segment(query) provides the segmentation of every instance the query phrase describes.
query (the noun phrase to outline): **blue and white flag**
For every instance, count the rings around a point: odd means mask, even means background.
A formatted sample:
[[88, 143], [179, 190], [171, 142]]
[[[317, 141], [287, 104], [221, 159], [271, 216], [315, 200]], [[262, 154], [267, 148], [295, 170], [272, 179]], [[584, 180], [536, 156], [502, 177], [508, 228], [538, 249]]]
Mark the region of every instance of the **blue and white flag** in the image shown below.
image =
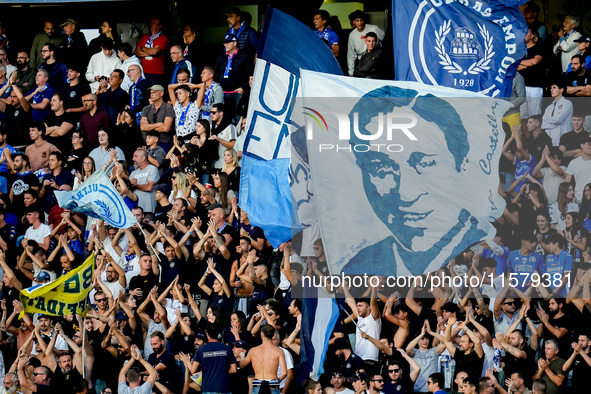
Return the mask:
[[302, 338], [301, 354], [303, 370], [301, 372], [304, 377], [309, 375], [312, 379], [317, 380], [324, 371], [323, 366], [333, 328], [339, 317], [339, 312], [336, 300], [322, 288], [312, 286], [304, 288], [304, 296], [302, 300], [303, 309], [301, 326]]
[[[305, 142], [299, 150], [304, 158], [292, 159], [292, 139], [290, 132], [294, 122], [292, 118], [293, 103], [299, 91], [299, 69], [304, 69], [342, 75], [342, 71], [332, 53], [323, 41], [306, 26], [294, 18], [269, 6], [259, 47], [248, 111], [246, 130], [247, 134], [244, 144], [240, 188], [240, 207], [247, 212], [251, 223], [263, 229], [268, 240], [275, 247], [291, 239], [292, 233], [308, 225], [306, 217], [315, 215], [303, 213], [306, 206], [310, 206], [311, 194], [306, 186], [310, 175], [305, 158]], [[291, 185], [301, 185], [302, 196], [294, 197], [296, 206], [292, 207]], [[299, 210], [301, 216], [296, 220]]]
[[419, 275], [437, 270], [472, 244], [494, 236], [495, 230], [491, 223], [502, 215], [506, 202], [498, 195], [499, 176], [498, 167], [504, 136], [501, 119], [510, 105], [506, 101], [464, 91], [409, 82], [384, 81], [343, 77], [307, 71], [301, 71], [303, 104], [294, 110], [309, 114], [306, 130], [312, 183], [322, 239], [331, 274]]
[[396, 79], [403, 81], [414, 81], [437, 86], [445, 86], [477, 92], [494, 97], [510, 97], [513, 77], [519, 62], [526, 54], [525, 38], [527, 26], [519, 7], [525, 0], [393, 0], [393, 10], [394, 42]]
[[72, 191], [56, 191], [55, 194], [60, 207], [92, 217], [103, 220], [108, 224], [117, 228], [127, 228], [133, 226], [137, 221], [108, 177], [101, 171], [96, 171], [84, 182], [76, 189]]

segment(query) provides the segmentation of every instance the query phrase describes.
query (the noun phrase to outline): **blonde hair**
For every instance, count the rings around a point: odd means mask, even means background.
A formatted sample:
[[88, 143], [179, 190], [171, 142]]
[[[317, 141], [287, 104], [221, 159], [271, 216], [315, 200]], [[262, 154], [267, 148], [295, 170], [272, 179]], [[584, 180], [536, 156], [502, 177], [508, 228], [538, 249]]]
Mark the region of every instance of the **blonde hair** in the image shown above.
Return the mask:
[[[232, 148], [228, 148], [230, 149], [226, 149], [224, 153], [227, 152], [228, 152], [232, 155], [233, 159], [232, 160], [232, 164], [234, 167], [238, 167], [238, 161], [237, 152]], [[222, 169], [222, 171], [225, 171], [227, 166], [228, 165], [224, 162]]]
[[175, 172], [174, 174], [176, 177], [176, 184], [173, 183], [172, 196], [177, 199], [178, 194], [179, 190], [181, 193], [181, 197], [185, 198], [184, 197], [186, 192], [189, 187], [189, 183], [184, 173], [182, 172]]

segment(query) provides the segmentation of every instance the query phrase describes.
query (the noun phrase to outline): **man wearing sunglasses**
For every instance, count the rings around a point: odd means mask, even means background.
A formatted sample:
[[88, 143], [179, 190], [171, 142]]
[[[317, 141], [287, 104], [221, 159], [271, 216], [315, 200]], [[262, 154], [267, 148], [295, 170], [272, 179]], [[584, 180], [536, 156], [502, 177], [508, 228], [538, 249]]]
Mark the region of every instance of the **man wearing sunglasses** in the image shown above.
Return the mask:
[[443, 388], [445, 387], [445, 379], [443, 374], [441, 373], [434, 373], [429, 376], [427, 383], [427, 386], [430, 393], [439, 394], [446, 394], [446, 393]]
[[369, 378], [369, 393], [372, 394], [381, 394], [384, 387], [384, 380], [380, 374], [376, 374], [374, 375], [370, 375]]
[[18, 372], [18, 379], [22, 389], [26, 389], [33, 393], [51, 393], [52, 391], [49, 387], [50, 381], [52, 374], [51, 370], [47, 367], [42, 365], [36, 368], [35, 369], [33, 375], [33, 382], [29, 381], [26, 376], [24, 371], [29, 355], [23, 354], [19, 356], [17, 368]]

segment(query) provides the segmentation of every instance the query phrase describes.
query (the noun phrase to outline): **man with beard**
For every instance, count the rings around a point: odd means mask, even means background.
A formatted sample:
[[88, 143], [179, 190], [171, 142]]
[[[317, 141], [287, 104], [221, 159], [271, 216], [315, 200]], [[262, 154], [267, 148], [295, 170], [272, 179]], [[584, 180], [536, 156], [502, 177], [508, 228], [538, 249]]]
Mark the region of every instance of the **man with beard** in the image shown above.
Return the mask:
[[18, 86], [12, 85], [12, 90], [9, 97], [5, 101], [0, 99], [0, 112], [5, 114], [7, 118], [6, 126], [8, 135], [12, 144], [15, 145], [25, 145], [31, 143], [27, 133], [31, 119], [31, 109], [29, 103]]
[[[518, 371], [524, 373], [526, 377], [526, 385], [530, 387], [531, 383], [530, 377], [535, 373], [534, 369], [535, 357], [538, 344], [537, 341], [537, 336], [534, 335], [531, 342], [534, 348], [529, 345], [522, 330], [516, 330], [507, 335], [503, 335], [497, 331], [496, 338], [505, 351], [505, 356], [501, 359], [505, 364], [504, 368], [505, 376], [509, 376]], [[520, 320], [522, 320], [526, 310], [522, 307], [523, 312], [520, 311]]]
[[63, 96], [59, 93], [54, 93], [51, 98], [50, 105], [52, 113], [45, 119], [46, 127], [46, 131], [45, 136], [46, 140], [54, 145], [62, 152], [66, 152], [71, 144], [71, 131], [75, 128], [76, 122], [71, 114], [66, 112], [64, 106], [64, 101]]
[[381, 374], [375, 374], [369, 376], [369, 394], [381, 394], [384, 387], [384, 380]]
[[469, 375], [478, 376], [481, 374], [484, 360], [484, 352], [480, 340], [472, 330], [462, 322], [457, 322], [457, 327], [466, 332], [460, 337], [459, 348], [456, 348], [451, 336], [452, 327], [456, 321], [455, 317], [450, 317], [445, 332], [444, 342], [447, 349], [456, 362], [455, 374], [461, 371], [465, 371]]
[[47, 71], [49, 75], [49, 85], [58, 91], [63, 85], [67, 83], [67, 78], [68, 68], [62, 63], [56, 61], [57, 47], [50, 43], [46, 43], [41, 51], [43, 62], [39, 67], [40, 70], [43, 69]]
[[42, 54], [41, 52], [44, 45], [50, 43], [56, 46], [61, 42], [61, 38], [59, 34], [55, 34], [55, 29], [54, 24], [50, 21], [45, 21], [44, 26], [44, 32], [37, 34], [34, 39], [30, 52], [31, 56], [31, 60], [30, 63], [32, 67], [37, 68], [40, 66], [43, 61]]
[[562, 311], [566, 301], [562, 298], [554, 297], [549, 300], [549, 316], [545, 311], [541, 310], [536, 311], [542, 323], [538, 326], [537, 333], [539, 338], [544, 338], [547, 342], [551, 340], [555, 341], [558, 345], [557, 354], [561, 348], [562, 350], [559, 355], [567, 355], [569, 346], [571, 342], [570, 334], [572, 327], [572, 319]]
[[150, 340], [153, 352], [147, 360], [149, 364], [153, 366], [158, 373], [158, 381], [165, 386], [169, 388], [172, 386], [175, 368], [175, 359], [173, 354], [165, 348], [164, 334], [158, 331], [151, 334], [151, 340]]
[[6, 374], [3, 380], [4, 385], [2, 393], [11, 394], [22, 394], [22, 391], [20, 389], [20, 385], [19, 383], [17, 374], [15, 372], [11, 372]]
[[587, 96], [591, 95], [591, 74], [584, 66], [584, 57], [578, 54], [573, 56], [571, 60], [572, 70], [566, 74], [567, 87], [566, 91], [566, 95], [571, 97], [576, 96]]
[[572, 343], [573, 353], [564, 364], [562, 368], [566, 375], [569, 369], [573, 370], [572, 379], [572, 393], [582, 393], [588, 391], [588, 379], [591, 373], [591, 354], [590, 350], [591, 340], [587, 333], [584, 333], [579, 335], [577, 343]]
[[79, 121], [81, 116], [86, 110], [86, 109], [82, 101], [82, 97], [90, 93], [90, 87], [86, 82], [80, 79], [81, 71], [80, 73], [81, 67], [76, 65], [68, 65], [68, 77], [69, 83], [62, 86], [60, 92], [64, 100], [64, 107], [66, 108], [66, 112], [74, 114], [76, 120]]
[[335, 392], [341, 394], [352, 394], [355, 392], [354, 391], [344, 386], [345, 378], [343, 372], [339, 370], [332, 373], [332, 375], [330, 383], [334, 389]]
[[12, 207], [11, 209], [17, 218], [21, 218], [25, 212], [24, 193], [31, 189], [38, 191], [39, 189], [39, 178], [31, 172], [29, 159], [27, 155], [20, 153], [12, 156], [10, 155], [4, 155], [9, 165], [15, 173], [13, 175], [12, 182], [9, 193], [12, 203]]
[[72, 356], [68, 353], [62, 353], [58, 360], [58, 366], [55, 368], [53, 377], [52, 377], [50, 386], [51, 388], [64, 394], [74, 394], [76, 393], [75, 389], [83, 379], [79, 365], [73, 366]]
[[97, 103], [98, 99], [95, 94], [88, 94], [82, 97], [82, 102], [87, 112], [81, 116], [80, 123], [80, 131], [85, 133], [89, 144], [89, 148], [94, 148], [98, 146], [98, 134], [99, 130], [108, 130], [110, 121], [109, 114], [105, 111], [98, 109]]
[[24, 51], [17, 53], [17, 64], [16, 62], [17, 70], [16, 79], [14, 82], [21, 90], [26, 96], [35, 86], [35, 81], [36, 69], [30, 66], [30, 61], [29, 54]]
[[352, 376], [360, 372], [365, 372], [363, 361], [360, 357], [353, 353], [351, 346], [348, 341], [345, 337], [340, 337], [335, 339], [333, 346], [336, 355], [342, 362], [340, 370], [343, 372], [344, 376]]
[[47, 214], [57, 203], [57, 200], [54, 193], [57, 190], [61, 190], [61, 186], [69, 185], [70, 191], [73, 184], [74, 177], [71, 173], [63, 169], [63, 164], [64, 160], [63, 155], [59, 152], [52, 152], [49, 157], [49, 162], [48, 162], [50, 173], [45, 176], [43, 180], [43, 187], [40, 191], [40, 197], [44, 199], [44, 208]]

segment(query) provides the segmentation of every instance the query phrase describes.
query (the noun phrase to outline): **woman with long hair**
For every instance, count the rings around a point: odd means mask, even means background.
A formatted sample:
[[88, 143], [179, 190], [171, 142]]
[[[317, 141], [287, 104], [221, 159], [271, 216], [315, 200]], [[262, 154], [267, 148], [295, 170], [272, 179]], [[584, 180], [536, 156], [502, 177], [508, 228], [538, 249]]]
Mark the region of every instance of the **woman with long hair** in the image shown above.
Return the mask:
[[230, 189], [237, 193], [239, 192], [240, 172], [240, 168], [238, 165], [238, 159], [237, 152], [231, 148], [224, 151], [224, 163], [221, 171], [227, 174]]
[[[583, 223], [587, 220], [591, 220], [591, 182], [585, 185], [583, 192], [583, 196], [579, 212], [580, 212]], [[590, 229], [586, 225], [585, 228]]]
[[218, 158], [218, 141], [209, 139], [210, 133], [210, 123], [206, 120], [198, 120], [196, 126], [196, 135], [191, 138], [190, 143], [182, 145], [175, 138], [175, 146], [181, 153], [185, 159], [186, 166], [192, 169], [196, 172], [198, 179], [201, 184], [211, 183], [210, 178], [213, 168], [213, 164]]
[[537, 213], [536, 220], [536, 226], [533, 233], [537, 236], [537, 241], [536, 252], [537, 252], [545, 256], [549, 252], [548, 247], [545, 241], [548, 236], [557, 233], [557, 230], [550, 227], [550, 218], [549, 214], [546, 210], [542, 210]]
[[88, 156], [83, 159], [81, 169], [76, 169], [75, 174], [74, 185], [73, 189], [76, 189], [96, 171], [96, 167], [94, 159]]
[[224, 343], [229, 345], [230, 343], [235, 342], [239, 340], [243, 340], [249, 343], [252, 337], [250, 331], [247, 330], [246, 315], [241, 311], [234, 311], [230, 316], [230, 327], [224, 328], [222, 335], [222, 339]]
[[130, 109], [125, 109], [122, 113], [118, 115], [114, 133], [113, 134], [113, 145], [121, 146], [121, 148], [124, 154], [124, 157], [119, 157], [118, 160], [124, 160], [128, 163], [133, 163], [133, 155], [137, 148], [144, 145], [141, 131], [136, 121], [136, 114]]
[[93, 158], [97, 169], [101, 169], [108, 175], [109, 175], [114, 165], [114, 161], [125, 160], [125, 155], [123, 151], [112, 143], [109, 133], [105, 130], [99, 130], [98, 135], [99, 146], [90, 152], [89, 156]]
[[568, 242], [566, 251], [569, 252], [573, 258], [573, 263], [579, 263], [583, 262], [582, 253], [587, 250], [588, 239], [589, 233], [583, 226], [578, 212], [573, 211], [567, 213], [565, 216], [565, 220], [566, 228], [562, 233], [567, 242]]
[[[213, 175], [214, 188], [216, 192], [215, 195], [215, 201], [221, 204], [224, 211], [227, 216], [231, 214], [232, 211], [232, 207], [238, 204], [238, 200], [235, 194], [229, 187], [228, 177], [226, 173], [222, 172]], [[229, 222], [233, 222], [230, 219]]]
[[197, 198], [196, 194], [193, 190], [186, 176], [182, 171], [178, 171], [173, 174], [171, 178], [172, 182], [172, 190], [168, 198], [169, 202], [173, 205], [176, 198], [184, 198], [194, 209], [197, 203]]
[[574, 196], [574, 188], [570, 183], [564, 182], [559, 185], [558, 192], [557, 201], [549, 207], [549, 212], [551, 219], [551, 227], [561, 231], [566, 230], [565, 218], [568, 212], [579, 212], [579, 207]]

